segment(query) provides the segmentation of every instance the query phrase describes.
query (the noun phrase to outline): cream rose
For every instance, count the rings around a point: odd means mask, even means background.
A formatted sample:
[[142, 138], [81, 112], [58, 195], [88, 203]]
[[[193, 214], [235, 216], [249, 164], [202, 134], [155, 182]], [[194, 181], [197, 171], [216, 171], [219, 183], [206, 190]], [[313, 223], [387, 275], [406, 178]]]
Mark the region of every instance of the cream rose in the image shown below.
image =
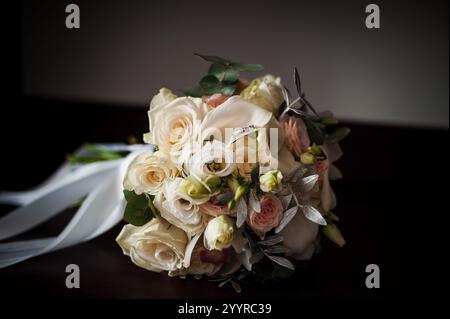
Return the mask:
[[233, 152], [231, 148], [220, 141], [214, 140], [211, 142], [207, 142], [199, 149], [191, 154], [191, 156], [187, 159], [185, 165], [183, 166], [188, 174], [194, 174], [199, 178], [203, 179], [209, 175], [215, 175], [221, 177], [227, 176], [233, 172], [235, 168]]
[[150, 103], [150, 109], [153, 109], [159, 106], [167, 104], [177, 98], [177, 96], [170, 90], [166, 88], [161, 88], [158, 93], [152, 99]]
[[215, 249], [219, 251], [223, 249], [231, 246], [233, 241], [233, 234], [234, 230], [233, 221], [229, 216], [221, 215], [216, 217], [209, 221], [204, 233], [204, 246], [209, 250]]
[[192, 236], [204, 230], [207, 220], [200, 211], [199, 206], [192, 202], [191, 198], [185, 195], [181, 190], [181, 184], [185, 181], [181, 178], [176, 178], [174, 179], [169, 179], [164, 182], [164, 186], [161, 192], [156, 197], [154, 202], [155, 206], [160, 212], [162, 217], [172, 224], [182, 229], [190, 236]]
[[206, 105], [201, 98], [183, 97], [179, 97], [168, 103], [157, 105], [148, 112], [150, 127], [150, 133], [144, 135], [144, 141], [158, 146], [160, 150], [170, 154], [173, 162], [177, 163], [178, 158], [181, 153], [184, 146], [189, 143], [197, 141], [200, 130], [201, 122], [208, 109]]
[[186, 233], [177, 227], [166, 222], [161, 219], [155, 218], [141, 227], [137, 227], [129, 224], [124, 226], [116, 240], [119, 245], [122, 249], [124, 254], [130, 257], [133, 263], [145, 269], [157, 272], [164, 271], [174, 271], [182, 268], [186, 248], [188, 241]]
[[158, 194], [161, 191], [164, 180], [168, 178], [173, 178], [178, 175], [178, 171], [174, 164], [169, 160], [168, 156], [161, 152], [158, 151], [153, 153], [147, 152], [142, 153], [135, 158], [130, 164], [123, 183], [124, 188], [128, 190], [133, 191], [137, 194], [147, 193], [154, 195]]
[[275, 196], [271, 194], [267, 194], [262, 197], [260, 201], [261, 207], [261, 211], [258, 213], [251, 209], [250, 210], [248, 218], [248, 224], [258, 235], [262, 237], [266, 233], [277, 226], [278, 226], [283, 214], [283, 207], [281, 201]]
[[261, 78], [258, 78], [252, 81], [248, 87], [242, 91], [240, 95], [245, 99], [275, 114], [284, 100], [283, 96], [282, 91], [281, 79], [269, 74]]

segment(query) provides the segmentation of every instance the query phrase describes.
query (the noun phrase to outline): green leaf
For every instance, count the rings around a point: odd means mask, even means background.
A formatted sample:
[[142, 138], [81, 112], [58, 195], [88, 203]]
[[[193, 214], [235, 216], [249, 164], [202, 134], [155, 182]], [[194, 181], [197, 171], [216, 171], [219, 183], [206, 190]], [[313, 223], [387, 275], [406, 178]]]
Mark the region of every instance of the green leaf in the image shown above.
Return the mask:
[[236, 85], [224, 85], [219, 89], [218, 93], [223, 93], [221, 94], [229, 96], [233, 95], [234, 92], [236, 88]]
[[253, 183], [258, 183], [259, 181], [259, 174], [260, 170], [259, 163], [258, 163], [252, 168], [251, 173], [251, 179]]
[[275, 277], [282, 278], [286, 278], [292, 276], [295, 272], [296, 271], [285, 267], [279, 266], [275, 264], [272, 274]]
[[232, 84], [226, 84], [222, 83], [213, 75], [208, 75], [204, 77], [203, 77], [200, 82], [200, 87], [202, 90], [204, 94], [202, 95], [211, 95], [215, 93], [220, 93], [226, 95], [232, 95], [236, 89], [236, 85]]
[[152, 200], [144, 194], [137, 195], [135, 192], [131, 191], [124, 190], [124, 195], [127, 201], [124, 213], [124, 220], [129, 223], [136, 226], [141, 226], [145, 224], [152, 219], [154, 215], [151, 209], [152, 203], [150, 207], [149, 203]]
[[149, 207], [141, 208], [137, 208], [133, 206], [128, 203], [125, 209], [124, 216], [124, 220], [130, 224], [134, 225], [135, 226], [141, 226], [145, 224], [150, 221], [153, 217], [153, 215]]
[[220, 86], [221, 88], [221, 84], [219, 80], [216, 76], [212, 75], [205, 75], [200, 81], [200, 87], [206, 92], [215, 92]]
[[333, 143], [337, 143], [347, 136], [350, 132], [351, 131], [350, 128], [346, 127], [340, 127], [332, 132], [329, 136], [329, 141]]
[[230, 281], [232, 286], [236, 292], [237, 293], [241, 293], [242, 290], [241, 289], [240, 285], [234, 281], [232, 280]]
[[209, 55], [204, 55], [197, 53], [194, 52], [194, 56], [195, 55], [205, 60], [206, 61], [214, 63], [219, 63], [224, 64], [226, 65], [231, 63], [231, 61], [225, 59], [217, 56]]
[[183, 92], [186, 96], [199, 97], [206, 95], [208, 95], [207, 94], [202, 87], [198, 84], [197, 84], [193, 86], [185, 89], [183, 89]]
[[127, 202], [131, 200], [130, 199], [136, 195], [134, 192], [134, 191], [125, 190], [125, 188], [123, 191], [125, 198]]
[[213, 63], [209, 69], [208, 74], [211, 75], [215, 76], [220, 82], [228, 82], [233, 83], [237, 81], [239, 77], [239, 72], [236, 68], [218, 63]]
[[319, 123], [317, 123], [308, 118], [304, 117], [303, 120], [307, 128], [308, 134], [312, 142], [317, 144], [318, 145], [322, 145], [324, 142], [325, 136], [323, 131]]
[[251, 72], [260, 71], [264, 70], [264, 67], [260, 64], [247, 64], [235, 63], [230, 64], [239, 71]]
[[335, 125], [336, 125], [340, 122], [334, 118], [328, 117], [324, 118], [322, 118], [319, 120], [321, 124], [328, 126]]

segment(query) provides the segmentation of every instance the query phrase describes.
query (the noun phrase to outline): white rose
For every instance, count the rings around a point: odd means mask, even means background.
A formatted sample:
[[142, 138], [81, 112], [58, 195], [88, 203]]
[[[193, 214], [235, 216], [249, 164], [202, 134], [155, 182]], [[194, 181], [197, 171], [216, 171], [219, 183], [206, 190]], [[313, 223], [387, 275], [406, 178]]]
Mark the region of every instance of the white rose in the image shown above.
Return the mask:
[[145, 142], [157, 145], [159, 149], [169, 154], [173, 162], [177, 163], [178, 158], [181, 153], [183, 148], [186, 144], [197, 140], [200, 130], [202, 120], [208, 108], [201, 98], [181, 97], [174, 100], [169, 103], [157, 105], [148, 112], [150, 127], [150, 132], [143, 137]]
[[[257, 149], [257, 159], [259, 163], [264, 162], [265, 168], [262, 168], [262, 172], [275, 169], [280, 170], [284, 176], [288, 176], [290, 172], [298, 168], [299, 163], [295, 161], [294, 157], [284, 145], [284, 134], [282, 126], [272, 113], [258, 106], [247, 101], [240, 96], [232, 96], [207, 114], [202, 122], [201, 135], [201, 140], [208, 140], [211, 135], [215, 136], [217, 140], [223, 141], [227, 144], [245, 137], [251, 138], [251, 134], [246, 133], [240, 134], [231, 134], [231, 138], [229, 141], [230, 136], [226, 134], [225, 129], [257, 128], [259, 131], [256, 142], [251, 144], [246, 144], [245, 139], [243, 144], [238, 144], [233, 148], [235, 152], [244, 152], [244, 156], [249, 151]], [[251, 171], [252, 163], [256, 159], [251, 159], [240, 162], [235, 160], [239, 170]], [[271, 140], [271, 129], [278, 134], [278, 140]], [[274, 155], [278, 155], [278, 160]]]
[[204, 230], [207, 221], [205, 216], [200, 212], [199, 206], [192, 201], [190, 197], [186, 196], [181, 190], [181, 186], [184, 181], [182, 178], [177, 178], [165, 180], [163, 190], [156, 197], [154, 202], [155, 206], [160, 212], [162, 217], [172, 224], [184, 230], [190, 236], [194, 235]]
[[182, 268], [183, 264], [186, 247], [188, 240], [186, 233], [182, 230], [158, 218], [155, 218], [143, 226], [137, 227], [129, 224], [124, 226], [116, 240], [119, 245], [122, 249], [124, 254], [130, 257], [133, 263], [145, 269], [157, 272], [164, 271], [174, 271]]
[[149, 194], [155, 195], [160, 192], [163, 183], [166, 178], [172, 178], [177, 176], [178, 171], [174, 164], [172, 164], [167, 155], [159, 151], [156, 152], [144, 152], [137, 156], [130, 164], [124, 180], [124, 188], [131, 191], [135, 191], [136, 194], [148, 193]]
[[233, 220], [229, 217], [225, 215], [221, 215], [216, 217], [209, 221], [204, 233], [204, 246], [209, 250], [215, 249], [219, 251], [232, 245], [234, 228], [233, 224]]
[[214, 139], [212, 142], [206, 142], [201, 148], [190, 154], [190, 157], [185, 159], [185, 165], [183, 166], [188, 174], [193, 174], [202, 179], [210, 175], [215, 175], [221, 177], [231, 174], [235, 168], [233, 152], [231, 148], [225, 144]]
[[245, 99], [275, 114], [284, 100], [283, 96], [282, 91], [281, 79], [272, 75], [267, 75], [263, 77], [253, 80], [247, 88], [242, 91], [240, 95]]
[[167, 104], [177, 98], [177, 96], [170, 90], [166, 88], [160, 88], [159, 93], [155, 95], [152, 99], [150, 103], [150, 109], [153, 109], [159, 106]]

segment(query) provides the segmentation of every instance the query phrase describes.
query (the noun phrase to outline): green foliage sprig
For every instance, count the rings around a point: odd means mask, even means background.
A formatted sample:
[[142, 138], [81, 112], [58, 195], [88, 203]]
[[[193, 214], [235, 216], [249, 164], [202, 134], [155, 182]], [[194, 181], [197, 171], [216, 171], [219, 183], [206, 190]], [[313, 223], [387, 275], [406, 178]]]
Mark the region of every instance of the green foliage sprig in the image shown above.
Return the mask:
[[262, 65], [258, 64], [245, 64], [231, 61], [217, 56], [205, 55], [194, 53], [197, 56], [208, 62], [212, 63], [211, 64], [208, 70], [208, 74], [201, 79], [198, 84], [184, 90], [184, 93], [189, 96], [198, 97], [219, 93], [230, 96], [233, 95], [236, 90], [239, 79], [240, 72], [249, 72], [260, 71], [264, 69]]
[[85, 151], [78, 154], [71, 154], [67, 155], [67, 161], [72, 164], [87, 164], [102, 161], [114, 160], [119, 159], [124, 157], [128, 152], [117, 152], [108, 150], [100, 146], [93, 144], [87, 143], [82, 146]]
[[159, 217], [161, 215], [157, 209], [153, 204], [154, 196], [146, 194], [137, 194], [133, 191], [124, 190], [124, 194], [127, 204], [124, 213], [123, 219], [127, 222], [135, 226], [141, 226], [145, 224], [151, 220], [155, 217]]
[[320, 115], [306, 98], [302, 88], [300, 77], [298, 70], [294, 67], [294, 81], [298, 96], [296, 99], [292, 100], [289, 90], [284, 87], [283, 94], [285, 101], [279, 111], [279, 118], [286, 113], [288, 113], [302, 118], [306, 126], [310, 138], [312, 142], [318, 145], [323, 145], [326, 139], [332, 143], [337, 143], [350, 133], [350, 129], [347, 127], [336, 127], [338, 122], [335, 118]]

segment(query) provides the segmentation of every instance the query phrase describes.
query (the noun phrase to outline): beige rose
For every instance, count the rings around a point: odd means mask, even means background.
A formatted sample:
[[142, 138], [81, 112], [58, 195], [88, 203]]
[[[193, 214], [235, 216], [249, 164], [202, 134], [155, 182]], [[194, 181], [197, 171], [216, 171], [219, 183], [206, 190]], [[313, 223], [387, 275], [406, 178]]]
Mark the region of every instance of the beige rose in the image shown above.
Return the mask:
[[181, 191], [181, 184], [185, 181], [181, 178], [176, 178], [174, 179], [167, 179], [161, 192], [156, 197], [154, 203], [160, 212], [162, 217], [172, 224], [183, 230], [190, 236], [192, 236], [204, 230], [207, 220], [200, 211], [199, 205], [195, 204], [192, 200]]
[[273, 113], [277, 113], [278, 109], [284, 100], [283, 96], [282, 91], [281, 79], [269, 74], [261, 78], [258, 78], [252, 81], [249, 86], [244, 89], [240, 94], [243, 98]]
[[201, 122], [208, 110], [206, 105], [201, 98], [183, 97], [179, 97], [168, 103], [157, 105], [148, 112], [150, 127], [150, 133], [144, 135], [144, 142], [157, 145], [159, 149], [169, 154], [173, 162], [176, 164], [184, 146], [197, 140], [200, 130]]
[[178, 171], [174, 164], [169, 160], [168, 156], [161, 152], [159, 151], [153, 153], [149, 152], [144, 152], [137, 156], [130, 164], [124, 180], [124, 188], [128, 190], [133, 191], [137, 194], [147, 193], [152, 195], [156, 195], [161, 191], [164, 180], [170, 178], [177, 176]]
[[133, 263], [145, 269], [157, 272], [166, 271], [174, 271], [182, 268], [186, 247], [188, 242], [188, 238], [185, 232], [177, 227], [168, 223], [161, 219], [155, 218], [143, 226], [137, 227], [129, 224], [124, 226], [116, 240], [119, 245], [122, 249], [124, 254], [130, 257]]

